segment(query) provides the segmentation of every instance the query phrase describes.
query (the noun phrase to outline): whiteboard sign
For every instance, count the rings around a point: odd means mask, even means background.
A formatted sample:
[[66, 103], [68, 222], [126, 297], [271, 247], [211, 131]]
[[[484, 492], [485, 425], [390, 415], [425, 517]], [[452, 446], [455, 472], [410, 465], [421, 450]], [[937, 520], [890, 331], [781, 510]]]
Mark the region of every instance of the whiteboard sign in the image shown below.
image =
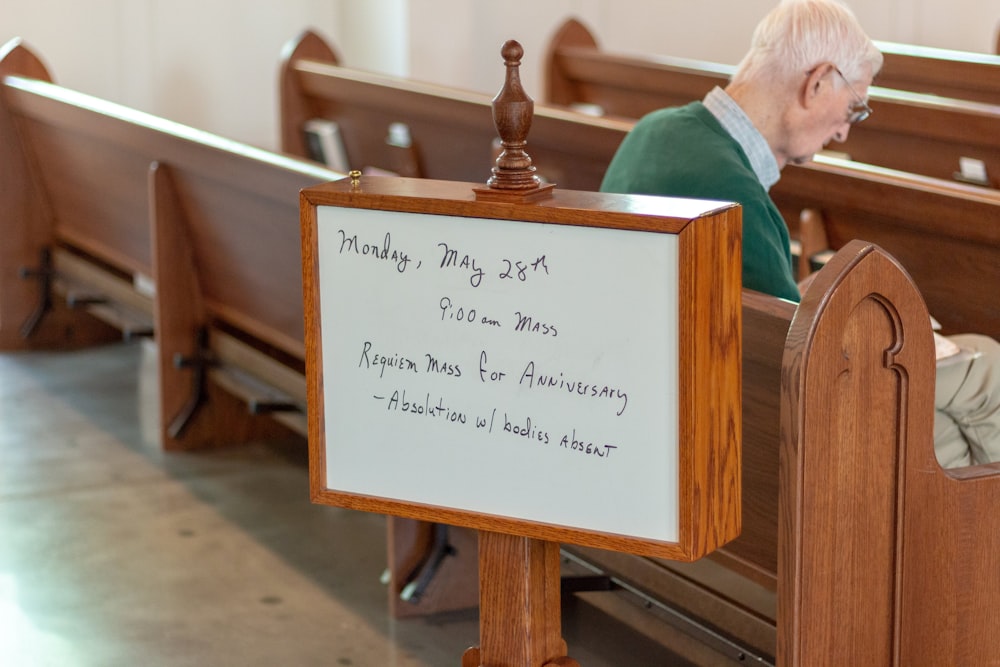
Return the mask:
[[678, 237], [669, 234], [319, 205], [316, 210], [327, 487], [332, 490], [668, 542], [678, 542]]
[[555, 542], [569, 543], [685, 561], [698, 559], [739, 535], [741, 524], [741, 209], [732, 203], [557, 190], [535, 200], [478, 197], [477, 184], [418, 179], [361, 177], [306, 188], [301, 196], [311, 495], [314, 502]]

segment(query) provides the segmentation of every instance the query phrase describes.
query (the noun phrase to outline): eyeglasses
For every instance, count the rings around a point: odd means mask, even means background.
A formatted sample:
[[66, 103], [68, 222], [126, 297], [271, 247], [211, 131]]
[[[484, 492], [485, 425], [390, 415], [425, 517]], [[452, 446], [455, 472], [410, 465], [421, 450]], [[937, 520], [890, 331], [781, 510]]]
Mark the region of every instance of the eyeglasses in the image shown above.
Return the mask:
[[835, 67], [834, 69], [844, 82], [856, 100], [851, 106], [847, 118], [847, 122], [852, 125], [860, 122], [868, 118], [871, 114], [872, 110], [863, 97], [858, 94], [840, 70]]

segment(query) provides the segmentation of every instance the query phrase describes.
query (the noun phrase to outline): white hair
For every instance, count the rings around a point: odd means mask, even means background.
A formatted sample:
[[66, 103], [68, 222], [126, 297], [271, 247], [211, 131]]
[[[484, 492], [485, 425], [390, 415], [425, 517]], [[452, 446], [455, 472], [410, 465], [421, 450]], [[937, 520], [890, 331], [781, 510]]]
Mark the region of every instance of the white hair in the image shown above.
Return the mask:
[[881, 69], [883, 56], [865, 32], [851, 10], [836, 0], [782, 0], [758, 25], [754, 31], [751, 46], [733, 76], [733, 83], [772, 78], [784, 81], [794, 80], [824, 63], [833, 63], [850, 82], [862, 82], [866, 76], [873, 76]]

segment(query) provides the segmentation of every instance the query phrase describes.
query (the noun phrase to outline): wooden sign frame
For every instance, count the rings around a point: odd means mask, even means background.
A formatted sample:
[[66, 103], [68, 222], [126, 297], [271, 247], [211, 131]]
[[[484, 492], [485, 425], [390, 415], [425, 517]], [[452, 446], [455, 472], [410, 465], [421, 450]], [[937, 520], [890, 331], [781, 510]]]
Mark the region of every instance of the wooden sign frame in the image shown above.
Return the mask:
[[[555, 190], [550, 197], [531, 202], [476, 201], [475, 184], [388, 177], [347, 179], [303, 190], [300, 194], [309, 417], [310, 482], [312, 502], [460, 526], [558, 543], [569, 543], [683, 561], [696, 560], [736, 537], [740, 533], [741, 513], [741, 238], [740, 209], [736, 204]], [[322, 321], [318, 213], [321, 207], [339, 207], [405, 214], [418, 214], [673, 234], [678, 238], [677, 269], [678, 319], [678, 540], [663, 540], [467, 510], [460, 508], [330, 488], [327, 481], [325, 386], [336, 378], [323, 378]], [[594, 491], [583, 488], [564, 488], [558, 492], [570, 502], [577, 495]]]

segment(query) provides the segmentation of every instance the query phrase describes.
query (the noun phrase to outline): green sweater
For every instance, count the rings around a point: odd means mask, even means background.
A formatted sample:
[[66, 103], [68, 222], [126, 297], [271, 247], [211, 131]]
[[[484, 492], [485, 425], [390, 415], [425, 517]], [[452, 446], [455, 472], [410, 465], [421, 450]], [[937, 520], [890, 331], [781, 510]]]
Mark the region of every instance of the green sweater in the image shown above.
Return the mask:
[[660, 195], [736, 202], [742, 206], [743, 254], [742, 279], [744, 287], [799, 302], [800, 294], [793, 276], [788, 231], [783, 218], [756, 176], [744, 151], [700, 101], [685, 106], [654, 111], [640, 120], [622, 142], [603, 179], [601, 190], [607, 192]]

